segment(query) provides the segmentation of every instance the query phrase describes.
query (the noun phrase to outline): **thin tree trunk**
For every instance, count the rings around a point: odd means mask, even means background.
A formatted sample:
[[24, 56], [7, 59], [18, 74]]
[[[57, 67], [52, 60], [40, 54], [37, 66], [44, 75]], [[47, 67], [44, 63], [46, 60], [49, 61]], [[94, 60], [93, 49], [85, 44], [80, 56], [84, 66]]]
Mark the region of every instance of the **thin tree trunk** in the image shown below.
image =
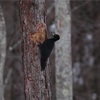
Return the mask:
[[6, 34], [5, 29], [6, 31], [5, 27], [5, 23], [3, 14], [1, 9], [1, 5], [0, 7], [0, 100], [4, 100], [4, 91], [3, 78], [3, 71], [5, 59], [6, 51]]
[[58, 28], [56, 32], [60, 35], [61, 38], [60, 39], [56, 44], [55, 48], [56, 56], [56, 86], [57, 100], [72, 100], [72, 75], [71, 60], [71, 16], [69, 7], [70, 5], [69, 0], [55, 0], [56, 8], [56, 12], [55, 10], [56, 15], [57, 27]]
[[22, 31], [22, 49], [23, 67], [24, 71], [25, 87], [25, 92], [26, 100], [51, 100], [50, 83], [49, 73], [48, 66], [46, 71], [42, 71], [41, 73], [40, 58], [40, 51], [38, 46], [37, 45], [37, 44], [41, 44], [45, 39], [46, 35], [45, 15], [45, 10], [44, 6], [45, 0], [20, 0], [20, 16]]

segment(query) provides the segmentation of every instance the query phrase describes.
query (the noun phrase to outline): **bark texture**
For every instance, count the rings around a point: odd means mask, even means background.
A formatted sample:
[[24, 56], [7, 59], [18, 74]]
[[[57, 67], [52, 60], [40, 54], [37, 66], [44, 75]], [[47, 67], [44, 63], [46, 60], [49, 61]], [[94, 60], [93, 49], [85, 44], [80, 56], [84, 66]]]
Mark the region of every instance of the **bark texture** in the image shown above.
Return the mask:
[[5, 25], [4, 17], [1, 9], [1, 5], [0, 8], [0, 100], [4, 100], [4, 91], [3, 78], [3, 71], [5, 59], [6, 51], [6, 38]]
[[57, 100], [72, 100], [72, 71], [71, 64], [72, 66], [71, 61], [71, 21], [70, 6], [69, 0], [55, 0], [56, 8], [56, 15], [57, 27], [57, 31], [56, 31], [60, 36], [60, 40], [56, 43], [55, 47], [56, 57], [56, 86]]
[[46, 71], [41, 72], [40, 59], [40, 51], [38, 46], [36, 45], [42, 43], [44, 41], [46, 37], [46, 33], [45, 16], [45, 12], [44, 8], [45, 0], [20, 0], [20, 16], [22, 31], [22, 50], [23, 66], [24, 72], [25, 78], [24, 76], [25, 82], [25, 90], [26, 100], [51, 100], [50, 83], [49, 72], [48, 67]]

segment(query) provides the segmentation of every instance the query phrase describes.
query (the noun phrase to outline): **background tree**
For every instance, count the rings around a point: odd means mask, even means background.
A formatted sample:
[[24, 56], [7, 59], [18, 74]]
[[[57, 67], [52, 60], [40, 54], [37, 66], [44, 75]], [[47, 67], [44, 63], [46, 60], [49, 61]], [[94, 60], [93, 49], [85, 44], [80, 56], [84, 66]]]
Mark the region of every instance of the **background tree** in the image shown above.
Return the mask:
[[20, 34], [19, 29], [20, 31], [19, 26], [19, 12], [18, 12], [19, 10], [18, 1], [8, 0], [7, 1], [3, 0], [5, 1], [0, 1], [0, 4], [3, 12], [5, 23], [5, 30], [7, 34], [6, 35], [6, 56], [5, 61], [3, 74], [4, 86], [5, 86], [4, 89], [4, 96], [5, 100], [24, 100], [24, 96], [23, 85], [24, 84], [23, 81], [22, 63], [21, 59], [20, 46]]
[[5, 26], [5, 22], [3, 14], [1, 7], [0, 5], [0, 100], [4, 100], [4, 90], [3, 77], [3, 72], [5, 60], [6, 52], [6, 35]]
[[56, 7], [55, 11], [56, 15], [55, 18], [56, 16], [57, 27], [56, 34], [57, 32], [60, 36], [60, 40], [56, 43], [55, 48], [55, 52], [56, 60], [55, 65], [56, 63], [56, 86], [57, 100], [72, 100], [72, 71], [71, 64], [72, 66], [71, 61], [71, 20], [70, 5], [70, 1], [68, 0], [55, 0], [55, 7]]

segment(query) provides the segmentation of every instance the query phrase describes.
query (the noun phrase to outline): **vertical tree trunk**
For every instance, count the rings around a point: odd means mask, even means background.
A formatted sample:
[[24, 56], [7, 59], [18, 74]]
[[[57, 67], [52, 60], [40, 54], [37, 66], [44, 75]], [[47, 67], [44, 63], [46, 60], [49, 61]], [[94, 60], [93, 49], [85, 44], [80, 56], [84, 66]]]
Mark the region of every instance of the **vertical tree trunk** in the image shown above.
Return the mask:
[[23, 64], [24, 72], [25, 78], [24, 76], [25, 82], [25, 90], [26, 100], [51, 100], [50, 86], [49, 79], [49, 72], [48, 67], [46, 71], [41, 72], [40, 59], [40, 51], [38, 46], [37, 45], [37, 44], [41, 44], [45, 39], [46, 35], [45, 30], [46, 30], [45, 19], [45, 7], [44, 9], [45, 0], [20, 0], [20, 16], [22, 31], [22, 52]]
[[[14, 0], [9, 0], [3, 1], [1, 0], [0, 3], [4, 17], [6, 28], [6, 30], [5, 30], [7, 34], [6, 35], [6, 56], [3, 75], [4, 85], [4, 99], [7, 100], [25, 100], [24, 97], [23, 79], [22, 66], [21, 62], [22, 62], [20, 58], [21, 58], [20, 48], [19, 41], [20, 37], [19, 34], [20, 36], [19, 29], [19, 14], [17, 13], [19, 9], [18, 9], [19, 7], [18, 6], [19, 2], [15, 0], [13, 1]], [[10, 15], [9, 13], [10, 11]]]
[[72, 100], [72, 76], [71, 61], [71, 16], [69, 7], [70, 5], [69, 0], [55, 0], [56, 8], [56, 20], [58, 23], [57, 22], [58, 27], [57, 25], [58, 30], [57, 28], [57, 33], [59, 34], [61, 38], [60, 39], [56, 44], [55, 48], [56, 56], [56, 88], [57, 96], [57, 100]]
[[4, 91], [3, 78], [3, 71], [5, 59], [6, 51], [6, 34], [5, 29], [6, 31], [5, 27], [5, 23], [3, 14], [1, 9], [1, 5], [0, 7], [0, 100], [4, 100]]

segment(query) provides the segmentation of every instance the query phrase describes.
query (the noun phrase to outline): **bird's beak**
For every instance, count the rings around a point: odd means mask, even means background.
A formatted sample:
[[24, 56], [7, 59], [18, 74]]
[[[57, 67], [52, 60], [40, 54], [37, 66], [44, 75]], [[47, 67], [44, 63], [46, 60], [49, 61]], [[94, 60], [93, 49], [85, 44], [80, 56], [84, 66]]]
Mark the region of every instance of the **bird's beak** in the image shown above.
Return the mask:
[[56, 35], [54, 34], [56, 33], [52, 32], [53, 35]]

